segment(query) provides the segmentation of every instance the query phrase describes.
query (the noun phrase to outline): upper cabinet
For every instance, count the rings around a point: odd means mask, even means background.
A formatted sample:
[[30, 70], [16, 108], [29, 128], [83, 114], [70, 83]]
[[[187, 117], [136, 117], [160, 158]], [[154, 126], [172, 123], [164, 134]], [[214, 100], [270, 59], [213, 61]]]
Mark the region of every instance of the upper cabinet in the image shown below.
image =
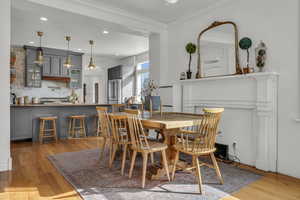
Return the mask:
[[[48, 80], [52, 77], [56, 80], [60, 78], [65, 78], [70, 79], [69, 87], [74, 88], [80, 88], [82, 80], [82, 53], [70, 52], [71, 57], [73, 66], [69, 69], [63, 66], [65, 62], [67, 55], [67, 51], [63, 50], [53, 49], [47, 48], [43, 48], [44, 57], [44, 61], [43, 65], [37, 65], [33, 63], [36, 57], [36, 47], [24, 46], [26, 50], [26, 70], [26, 85], [28, 87], [41, 87], [41, 81], [43, 77]], [[72, 70], [80, 70], [76, 72], [76, 76], [71, 74]], [[73, 84], [76, 82], [78, 84]]]

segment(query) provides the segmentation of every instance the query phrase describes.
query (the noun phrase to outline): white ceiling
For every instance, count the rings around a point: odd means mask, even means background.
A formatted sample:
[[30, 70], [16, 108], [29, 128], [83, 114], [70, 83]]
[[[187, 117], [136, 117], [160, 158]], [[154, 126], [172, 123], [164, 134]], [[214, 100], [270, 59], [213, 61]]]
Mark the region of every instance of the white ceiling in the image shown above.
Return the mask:
[[[35, 32], [41, 30], [46, 34], [43, 38], [43, 46], [53, 48], [66, 49], [66, 42], [63, 36], [71, 35], [72, 39], [71, 44], [71, 49], [78, 52], [78, 49], [82, 49], [84, 53], [89, 53], [90, 48], [88, 41], [92, 39], [95, 41], [95, 54], [112, 57], [120, 58], [138, 54], [148, 50], [148, 37], [137, 32], [116, 24], [109, 23], [79, 15], [66, 12], [48, 7], [42, 6], [37, 4], [33, 4], [23, 0], [12, 0], [12, 45], [33, 45], [28, 42], [33, 41], [36, 43], [32, 46], [38, 46], [38, 38]], [[49, 21], [45, 22], [39, 21], [41, 16], [47, 17]], [[104, 36], [103, 30], [108, 30], [109, 34]]]
[[165, 0], [90, 0], [101, 5], [108, 7], [121, 9], [126, 11], [132, 13], [153, 19], [160, 22], [167, 23], [177, 20], [183, 17], [191, 15], [202, 10], [204, 10], [221, 2], [225, 0], [180, 0], [174, 4], [167, 4]]

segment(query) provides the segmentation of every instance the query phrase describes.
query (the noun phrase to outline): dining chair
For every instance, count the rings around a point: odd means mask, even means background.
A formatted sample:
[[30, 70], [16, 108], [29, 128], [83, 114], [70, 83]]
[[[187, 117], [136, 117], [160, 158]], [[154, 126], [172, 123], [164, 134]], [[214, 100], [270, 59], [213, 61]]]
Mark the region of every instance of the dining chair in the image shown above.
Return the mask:
[[99, 116], [99, 112], [103, 112], [107, 113], [108, 111], [108, 107], [97, 106], [96, 109], [97, 113], [96, 117], [97, 121], [96, 119], [97, 125], [96, 136], [100, 136], [101, 134], [101, 124]]
[[117, 115], [111, 114], [110, 117], [111, 124], [112, 130], [112, 153], [109, 166], [111, 168], [115, 159], [115, 156], [119, 146], [122, 146], [123, 150], [122, 157], [121, 171], [121, 175], [123, 175], [125, 166], [127, 150], [128, 150], [128, 145], [131, 143], [129, 139], [128, 132], [127, 119], [127, 115]]
[[124, 109], [124, 112], [128, 114], [136, 115], [140, 115], [141, 113], [141, 111], [137, 109]]
[[[195, 124], [190, 128], [193, 130], [180, 130], [180, 134], [175, 145], [176, 154], [175, 159], [174, 165], [172, 171], [172, 181], [175, 177], [176, 165], [179, 159], [179, 152], [192, 156], [192, 167], [189, 169], [196, 169], [196, 173], [198, 180], [200, 194], [203, 194], [202, 181], [200, 167], [205, 165], [216, 170], [216, 173], [222, 185], [224, 182], [221, 173], [214, 154], [216, 150], [215, 145], [218, 128], [221, 116], [224, 110], [223, 108], [213, 108], [209, 109], [207, 108], [203, 110], [204, 114], [202, 118]], [[198, 156], [210, 156], [212, 161], [213, 165], [205, 163], [199, 163]]]
[[101, 149], [100, 156], [100, 160], [104, 157], [104, 153], [108, 142], [109, 145], [109, 151], [110, 153], [109, 158], [111, 158], [112, 151], [111, 130], [110, 122], [109, 117], [107, 111], [107, 107], [96, 107], [96, 108], [98, 115], [98, 129], [100, 137], [104, 138], [103, 139], [103, 145]]
[[147, 169], [148, 155], [155, 152], [161, 152], [163, 160], [163, 165], [167, 175], [169, 182], [170, 180], [169, 172], [166, 154], [166, 149], [168, 148], [167, 144], [160, 143], [156, 142], [149, 142], [144, 131], [144, 129], [140, 119], [135, 115], [128, 115], [128, 120], [129, 130], [131, 142], [131, 148], [133, 151], [130, 168], [129, 174], [129, 178], [133, 177], [132, 176], [133, 171], [135, 163], [135, 161], [137, 153], [141, 153], [143, 157], [142, 181], [142, 188], [146, 187], [145, 186], [146, 174]]

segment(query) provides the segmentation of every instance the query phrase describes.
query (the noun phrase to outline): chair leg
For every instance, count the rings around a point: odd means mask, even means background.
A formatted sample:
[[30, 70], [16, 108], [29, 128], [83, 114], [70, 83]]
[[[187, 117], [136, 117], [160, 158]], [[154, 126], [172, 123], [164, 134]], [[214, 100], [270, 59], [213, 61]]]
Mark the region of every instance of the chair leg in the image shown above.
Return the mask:
[[86, 137], [87, 137], [86, 127], [85, 120], [86, 119], [82, 119], [83, 133], [85, 138]]
[[109, 168], [112, 168], [112, 165], [115, 158], [115, 156], [118, 146], [117, 144], [113, 144], [112, 149], [112, 154], [111, 159], [109, 164]]
[[71, 134], [72, 123], [72, 119], [69, 119], [69, 125], [68, 134], [68, 138], [70, 138], [72, 133]]
[[45, 126], [45, 121], [43, 120], [41, 120], [40, 125], [40, 133], [39, 138], [41, 145], [43, 143], [43, 139]]
[[154, 164], [154, 153], [152, 152], [151, 154], [150, 152], [150, 156], [151, 164]]
[[128, 144], [124, 144], [123, 151], [122, 165], [121, 170], [121, 175], [124, 175], [124, 171], [126, 159], [127, 150]]
[[57, 129], [56, 120], [53, 120], [53, 126], [54, 132], [54, 136], [56, 143], [58, 140], [57, 133]]
[[76, 119], [72, 119], [72, 136], [73, 138], [76, 137], [76, 128], [75, 130], [76, 123]]
[[169, 168], [167, 160], [166, 151], [164, 150], [162, 151], [163, 163], [164, 167], [168, 180], [169, 181], [170, 181]]
[[214, 153], [210, 153], [210, 156], [212, 160], [214, 167], [216, 171], [216, 173], [222, 185], [223, 184], [224, 184], [223, 178], [220, 171], [218, 164], [215, 157]]
[[134, 150], [132, 156], [130, 169], [129, 174], [129, 178], [133, 177], [132, 176], [132, 173], [134, 168], [136, 156], [137, 155], [137, 151]]
[[142, 188], [146, 187], [145, 186], [146, 177], [147, 165], [148, 157], [148, 153], [144, 153], [142, 154], [143, 156], [143, 163], [142, 178]]
[[203, 194], [202, 183], [201, 172], [198, 158], [197, 156], [193, 156], [193, 159], [196, 165], [196, 172], [198, 180], [200, 194]]
[[106, 137], [103, 137], [103, 142], [102, 147], [100, 147], [99, 161], [100, 160], [103, 158], [104, 158], [104, 154], [106, 145], [107, 139]]
[[173, 164], [172, 173], [172, 177], [171, 177], [173, 181], [175, 177], [176, 167], [177, 163], [179, 159], [179, 151], [176, 151], [176, 154], [175, 159]]

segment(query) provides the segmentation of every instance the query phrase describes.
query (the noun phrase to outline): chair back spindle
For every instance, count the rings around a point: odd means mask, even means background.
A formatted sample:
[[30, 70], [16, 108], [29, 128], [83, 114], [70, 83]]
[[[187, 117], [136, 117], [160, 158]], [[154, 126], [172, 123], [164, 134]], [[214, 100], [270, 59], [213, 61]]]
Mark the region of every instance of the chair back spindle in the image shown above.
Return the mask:
[[140, 119], [139, 119], [137, 115], [128, 115], [128, 119], [129, 131], [133, 149], [138, 149], [149, 150], [150, 148], [147, 138], [146, 134], [145, 134], [143, 126]]
[[219, 108], [221, 109], [204, 109], [204, 113], [203, 117], [192, 126], [183, 130], [182, 131], [179, 142], [184, 151], [192, 153], [197, 153], [215, 151], [215, 147], [216, 137], [220, 120], [221, 116], [221, 115], [224, 110], [224, 109]]
[[117, 115], [111, 114], [113, 115], [110, 115], [111, 124], [112, 130], [112, 138], [115, 144], [116, 143], [124, 143], [128, 142], [128, 136], [127, 129], [128, 131], [127, 124], [127, 116], [123, 116]]

